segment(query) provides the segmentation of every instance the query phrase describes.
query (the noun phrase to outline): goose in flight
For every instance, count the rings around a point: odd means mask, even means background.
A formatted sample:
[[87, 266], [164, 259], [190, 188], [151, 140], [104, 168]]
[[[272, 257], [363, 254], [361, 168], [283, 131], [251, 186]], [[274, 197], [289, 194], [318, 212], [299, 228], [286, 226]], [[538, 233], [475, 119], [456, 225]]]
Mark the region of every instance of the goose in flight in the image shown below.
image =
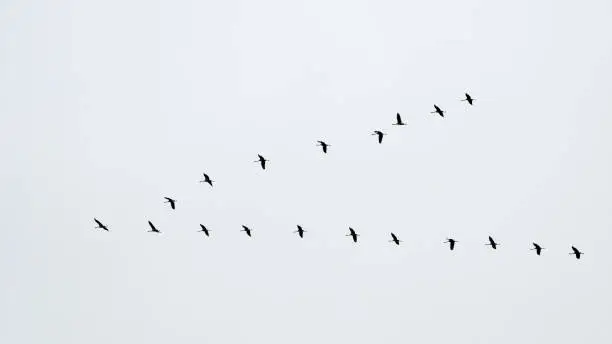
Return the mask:
[[167, 200], [163, 203], [169, 203], [172, 209], [175, 209], [175, 206], [176, 200], [173, 199], [168, 197], [163, 197]]
[[304, 231], [305, 232], [307, 231], [303, 229], [301, 225], [297, 225], [297, 230], [293, 232], [296, 233], [298, 233], [299, 237], [302, 238], [303, 238]]
[[580, 251], [575, 247], [573, 246], [571, 247], [573, 252], [569, 254], [571, 255], [575, 255], [576, 257], [576, 259], [580, 259], [581, 255], [584, 254], [584, 253]]
[[327, 142], [321, 141], [316, 141], [318, 142], [317, 146], [321, 146], [322, 148], [323, 153], [327, 153], [327, 148], [332, 145], [325, 143]]
[[494, 249], [497, 249], [497, 246], [501, 244], [496, 243], [490, 235], [488, 238], [489, 239], [489, 243], [484, 245], [488, 245], [490, 246]]
[[535, 250], [537, 255], [541, 255], [541, 251], [545, 248], [542, 248], [539, 244], [535, 243], [532, 243], [534, 247], [530, 250]]
[[108, 227], [100, 222], [100, 221], [95, 218], [94, 219], [94, 220], [97, 225], [95, 228], [99, 228], [105, 230], [105, 231], [109, 231]]
[[390, 240], [390, 242], [394, 242], [397, 245], [399, 245], [402, 241], [398, 239], [398, 237], [393, 233], [391, 233], [392, 240]]
[[251, 229], [244, 225], [242, 225], [242, 228], [244, 228], [240, 231], [244, 231], [247, 235], [247, 236], [251, 237]]
[[203, 172], [204, 180], [201, 180], [200, 183], [208, 183], [212, 188], [213, 184], [213, 180], [211, 180], [208, 174], [204, 173]]
[[455, 243], [459, 242], [454, 239], [447, 238], [445, 242], [443, 243], [449, 243], [449, 246], [450, 250], [454, 250], [455, 244]]
[[264, 169], [265, 171], [266, 166], [266, 162], [269, 162], [269, 160], [265, 159], [262, 155], [258, 154], [258, 160], [254, 161], [255, 162], [259, 162], [263, 170]]
[[393, 123], [393, 125], [402, 126], [406, 125], [402, 120], [402, 119], [399, 113], [397, 113], [396, 116], [396, 123]]
[[357, 236], [358, 238], [359, 234], [357, 234], [353, 228], [349, 227], [349, 229], [350, 233], [345, 236], [351, 236], [353, 240], [356, 244], [357, 241]]
[[151, 221], [148, 221], [148, 223], [151, 228], [151, 230], [147, 232], [161, 233], [153, 224]]
[[200, 224], [201, 230], [198, 232], [202, 232], [208, 237], [209, 235], [209, 231], [204, 225]]
[[431, 112], [433, 114], [437, 113], [438, 114], [442, 117], [444, 117], [444, 115], [445, 111], [441, 110], [438, 106], [434, 104], [435, 111]]
[[377, 130], [375, 131], [370, 135], [376, 135], [378, 138], [378, 143], [381, 144], [383, 139], [383, 136], [386, 135], [386, 134], [381, 131]]
[[465, 93], [465, 97], [467, 98], [460, 100], [462, 101], [466, 101], [471, 105], [473, 105], [473, 102], [475, 99], [471, 97], [468, 93]]

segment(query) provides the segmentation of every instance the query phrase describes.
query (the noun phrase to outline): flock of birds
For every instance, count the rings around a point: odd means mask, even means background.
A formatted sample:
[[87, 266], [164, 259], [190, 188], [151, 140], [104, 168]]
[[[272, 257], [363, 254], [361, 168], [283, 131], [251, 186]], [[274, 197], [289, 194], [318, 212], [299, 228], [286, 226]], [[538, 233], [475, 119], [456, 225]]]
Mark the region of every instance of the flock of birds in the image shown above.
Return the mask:
[[[262, 169], [266, 170], [266, 162], [270, 161], [260, 154], [258, 154], [258, 159], [253, 162], [259, 163]], [[383, 137], [388, 134], [376, 129], [371, 135], [376, 136], [379, 144], [383, 142]], [[349, 227], [349, 233], [345, 236], [351, 237], [354, 243], [357, 243], [359, 235], [353, 228]], [[569, 255], [574, 255], [576, 259], [580, 259], [584, 253], [579, 250], [575, 246], [571, 246], [572, 251]], [[321, 146], [323, 154], [327, 154], [328, 149], [331, 145], [323, 141], [317, 141], [317, 146]], [[496, 250], [499, 245], [491, 236], [488, 236], [488, 243], [484, 244]], [[431, 113], [444, 117], [445, 112], [439, 106], [434, 104], [434, 109]], [[109, 228], [96, 218], [93, 219], [96, 224], [95, 228], [109, 231]], [[534, 242], [532, 250], [539, 256], [545, 248]], [[176, 209], [176, 200], [169, 197], [164, 197], [165, 201], [164, 203], [168, 203], [173, 210]], [[214, 182], [207, 173], [203, 173], [204, 179], [199, 183], [207, 183], [212, 187]], [[449, 249], [454, 250], [458, 241], [448, 237], [444, 243], [449, 243]], [[398, 112], [396, 115], [396, 122], [392, 125], [401, 126], [406, 125]], [[293, 232], [297, 233], [300, 238], [304, 238], [305, 231], [301, 225], [297, 225], [297, 230]], [[396, 245], [400, 245], [401, 241], [396, 234], [391, 232], [391, 241]], [[460, 101], [465, 101], [472, 106], [475, 99], [465, 92], [465, 98]], [[245, 232], [247, 236], [252, 237], [252, 229], [243, 224], [241, 231]], [[148, 223], [151, 229], [147, 232], [161, 233], [150, 220]], [[208, 237], [210, 234], [210, 230], [202, 224], [200, 224], [201, 232]]]

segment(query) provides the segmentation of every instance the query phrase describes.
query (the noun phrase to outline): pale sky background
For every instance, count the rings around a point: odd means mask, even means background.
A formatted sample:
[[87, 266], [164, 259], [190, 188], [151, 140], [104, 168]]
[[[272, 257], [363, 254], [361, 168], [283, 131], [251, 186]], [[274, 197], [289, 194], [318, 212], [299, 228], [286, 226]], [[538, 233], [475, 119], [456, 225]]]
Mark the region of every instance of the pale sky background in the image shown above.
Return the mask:
[[[0, 343], [23, 343], [608, 343], [612, 342], [612, 234], [612, 1], [442, 1], [6, 1], [0, 1], [0, 99], [2, 178], [0, 260]], [[253, 161], [259, 152], [272, 161], [264, 172]], [[490, 234], [502, 244], [496, 252], [483, 245]], [[362, 235], [357, 245], [345, 236], [350, 225]], [[389, 134], [379, 146], [370, 132], [381, 128]], [[198, 183], [204, 170], [216, 181], [214, 188]], [[429, 114], [435, 102], [448, 112], [445, 119]], [[332, 144], [326, 157], [314, 143], [321, 138]], [[111, 227], [109, 233], [93, 229], [95, 216]], [[467, 90], [477, 99], [473, 107], [459, 101]], [[569, 255], [571, 244], [586, 252], [580, 261]], [[547, 248], [539, 258], [530, 249], [532, 240]], [[443, 242], [448, 235], [460, 241], [452, 253]], [[178, 199], [176, 212], [163, 203], [164, 195]], [[199, 222], [213, 230], [209, 239], [197, 233]], [[388, 242], [391, 230], [405, 241], [398, 247]], [[292, 232], [298, 223], [308, 231], [302, 241]], [[409, 126], [390, 126], [399, 111]], [[153, 221], [163, 234], [148, 234], [147, 220]], [[238, 231], [243, 223], [254, 229], [252, 239]]]

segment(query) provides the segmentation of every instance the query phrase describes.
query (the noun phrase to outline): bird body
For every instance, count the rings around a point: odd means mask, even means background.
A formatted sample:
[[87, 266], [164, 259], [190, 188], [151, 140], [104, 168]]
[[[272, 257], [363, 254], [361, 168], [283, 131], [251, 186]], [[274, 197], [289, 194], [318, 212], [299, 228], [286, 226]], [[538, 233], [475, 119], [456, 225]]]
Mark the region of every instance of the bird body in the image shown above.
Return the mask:
[[151, 228], [152, 229], [148, 232], [161, 233], [153, 224], [151, 221], [148, 221], [148, 223]]
[[381, 144], [383, 139], [383, 136], [386, 135], [386, 134], [379, 130], [377, 130], [373, 132], [372, 135], [376, 135], [378, 138], [378, 143]]
[[535, 250], [537, 255], [541, 255], [541, 251], [545, 248], [542, 248], [539, 244], [535, 243], [532, 243], [534, 247], [534, 248], [530, 250]]
[[200, 224], [201, 230], [198, 232], [202, 232], [208, 237], [209, 235], [209, 231], [204, 225]]
[[584, 253], [580, 251], [575, 247], [573, 246], [571, 247], [573, 252], [569, 254], [571, 255], [575, 255], [576, 257], [576, 259], [580, 259], [581, 255], [584, 254]]
[[317, 141], [318, 143], [317, 145], [322, 147], [322, 149], [323, 153], [327, 153], [327, 148], [332, 145], [330, 145], [323, 141]]
[[433, 114], [437, 113], [438, 114], [442, 117], [444, 117], [444, 111], [440, 109], [440, 107], [434, 104], [435, 111], [431, 112]]
[[98, 220], [95, 217], [94, 220], [97, 225], [95, 228], [99, 228], [105, 230], [105, 231], [109, 231], [108, 227], [103, 224]]
[[209, 176], [205, 173], [203, 173], [204, 179], [205, 180], [201, 180], [200, 183], [208, 183], [212, 188], [213, 184], [213, 180], [211, 180]]
[[357, 234], [353, 228], [349, 227], [349, 229], [350, 233], [345, 236], [351, 236], [353, 240], [356, 244], [357, 241], [357, 236], [358, 238], [359, 234]]
[[402, 120], [402, 119], [399, 113], [397, 113], [396, 116], [396, 123], [393, 123], [393, 125], [402, 126], [406, 125]]
[[465, 97], [467, 98], [460, 100], [462, 101], [466, 101], [471, 105], [473, 105], [473, 102], [475, 99], [471, 97], [468, 93], [465, 93]]
[[242, 228], [244, 228], [240, 231], [244, 231], [247, 235], [247, 236], [251, 237], [251, 229], [244, 225], [242, 225]]
[[488, 239], [489, 239], [489, 243], [485, 245], [488, 245], [492, 247], [492, 249], [496, 249], [499, 244], [495, 242], [491, 236], [489, 236]]
[[168, 197], [163, 197], [167, 200], [163, 203], [169, 203], [172, 209], [175, 209], [175, 206], [176, 200], [173, 199]]
[[263, 170], [264, 169], [265, 171], [266, 166], [266, 162], [270, 160], [265, 159], [262, 155], [258, 154], [258, 160], [254, 161], [255, 162], [259, 162]]
[[397, 236], [393, 233], [391, 233], [392, 240], [389, 241], [391, 242], [393, 242], [397, 245], [399, 245], [401, 241], [402, 240], [399, 240]]
[[446, 240], [445, 243], [449, 243], [449, 246], [450, 250], [454, 250], [455, 244], [455, 243], [459, 241], [455, 241], [457, 240], [447, 238], [447, 242]]
[[306, 232], [302, 227], [301, 225], [297, 225], [297, 230], [293, 232], [296, 233], [298, 233], [299, 237], [302, 238], [303, 238], [304, 231], [305, 232]]

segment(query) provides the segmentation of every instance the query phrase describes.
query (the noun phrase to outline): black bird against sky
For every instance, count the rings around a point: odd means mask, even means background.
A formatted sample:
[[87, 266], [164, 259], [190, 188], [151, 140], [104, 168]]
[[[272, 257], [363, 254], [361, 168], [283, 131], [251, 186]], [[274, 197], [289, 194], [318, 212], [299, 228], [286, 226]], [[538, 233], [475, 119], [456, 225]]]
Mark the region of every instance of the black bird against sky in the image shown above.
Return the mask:
[[302, 238], [303, 238], [304, 231], [305, 232], [307, 231], [303, 229], [301, 225], [297, 225], [297, 230], [293, 232], [296, 233], [298, 233], [299, 237]]
[[450, 250], [454, 250], [455, 244], [459, 241], [455, 241], [457, 240], [451, 238], [447, 238], [445, 242], [443, 243], [449, 243], [449, 246]]
[[402, 126], [406, 125], [402, 120], [402, 119], [399, 113], [397, 113], [396, 116], [396, 123], [393, 123], [393, 125]]
[[440, 107], [434, 104], [435, 111], [431, 112], [431, 114], [436, 114], [436, 113], [442, 117], [444, 117], [444, 115], [445, 111], [441, 110]]
[[209, 234], [209, 230], [202, 224], [200, 224], [201, 230], [197, 232], [203, 232], [208, 238]]
[[147, 232], [161, 233], [153, 224], [151, 221], [148, 221], [148, 223], [151, 228], [151, 230]]
[[533, 243], [531, 244], [535, 247], [530, 250], [535, 250], [537, 255], [541, 255], [541, 251], [545, 248], [542, 248], [539, 244], [535, 243]]
[[269, 160], [265, 159], [262, 155], [258, 154], [258, 160], [254, 161], [260, 163], [261, 167], [265, 170], [266, 166], [266, 162], [269, 162]]
[[248, 227], [244, 225], [242, 225], [242, 228], [244, 228], [240, 231], [244, 231], [247, 235], [247, 236], [251, 237], [251, 232], [252, 230]]
[[359, 234], [357, 234], [353, 228], [349, 227], [349, 229], [350, 233], [345, 236], [351, 236], [353, 241], [356, 243], [357, 241], [357, 236], [358, 238]]
[[108, 227], [100, 222], [100, 221], [95, 218], [94, 219], [94, 220], [97, 225], [95, 228], [99, 228], [105, 230], [105, 231], [109, 231]]
[[208, 183], [212, 188], [214, 181], [210, 179], [209, 175], [205, 173], [203, 173], [204, 179], [199, 182], [202, 183]]
[[383, 136], [386, 135], [386, 134], [379, 130], [374, 131], [371, 135], [376, 135], [378, 138], [378, 143], [381, 144], [383, 139]]
[[163, 203], [169, 203], [172, 209], [175, 209], [175, 206], [176, 200], [173, 199], [168, 197], [163, 197], [167, 200]]
[[465, 93], [465, 99], [460, 100], [462, 101], [466, 101], [470, 104], [468, 105], [473, 105], [473, 101], [477, 99], [472, 98], [468, 93]]
[[327, 142], [321, 141], [317, 141], [317, 146], [321, 146], [322, 148], [323, 153], [327, 153], [327, 148], [332, 145], [325, 143]]
[[497, 247], [499, 244], [495, 242], [491, 236], [488, 237], [489, 243], [488, 243], [484, 245], [488, 245], [492, 247], [492, 249], [497, 249]]

